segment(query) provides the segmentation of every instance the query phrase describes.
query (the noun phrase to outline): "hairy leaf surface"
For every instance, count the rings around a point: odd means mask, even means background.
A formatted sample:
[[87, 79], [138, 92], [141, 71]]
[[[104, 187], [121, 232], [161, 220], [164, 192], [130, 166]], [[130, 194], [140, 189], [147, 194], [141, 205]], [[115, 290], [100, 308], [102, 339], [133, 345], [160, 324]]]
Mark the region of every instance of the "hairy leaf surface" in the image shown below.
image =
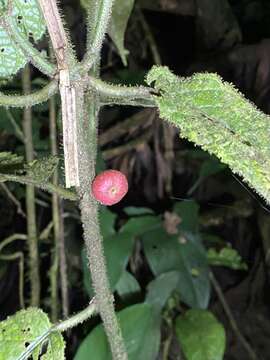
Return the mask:
[[148, 84], [154, 83], [155, 89], [159, 91], [159, 95], [155, 97], [160, 112], [160, 116], [181, 129], [181, 135], [209, 152], [216, 155], [223, 163], [228, 164], [233, 171], [243, 177], [245, 181], [270, 203], [270, 157], [269, 137], [270, 133], [270, 117], [261, 112], [230, 84], [225, 82], [216, 74], [200, 73], [188, 78], [180, 78], [171, 73], [167, 67], [153, 67], [147, 77]]

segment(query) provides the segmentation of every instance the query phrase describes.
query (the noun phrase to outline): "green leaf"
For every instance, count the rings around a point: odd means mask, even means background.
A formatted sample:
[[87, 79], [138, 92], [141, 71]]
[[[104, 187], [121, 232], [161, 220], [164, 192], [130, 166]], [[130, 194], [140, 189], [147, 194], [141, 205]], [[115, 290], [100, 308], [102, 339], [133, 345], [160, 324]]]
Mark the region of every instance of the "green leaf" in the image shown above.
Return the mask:
[[161, 311], [164, 306], [174, 290], [178, 289], [179, 285], [180, 276], [178, 271], [173, 271], [162, 274], [149, 283], [147, 287], [147, 294], [145, 302], [150, 304], [154, 306], [157, 310]]
[[223, 81], [218, 75], [203, 73], [187, 78], [180, 78], [171, 73], [167, 67], [153, 67], [147, 77], [148, 84], [154, 83], [155, 89], [159, 92], [159, 96], [154, 96], [159, 109], [161, 118], [165, 119], [181, 129], [181, 136], [199, 145], [210, 153], [215, 155], [224, 163], [230, 166], [233, 171], [243, 177], [245, 181], [269, 202], [270, 184], [270, 149], [269, 145], [270, 117], [262, 113], [230, 84]]
[[[9, 317], [4, 321], [0, 322], [0, 360], [13, 360], [18, 358], [22, 352], [24, 352], [27, 345], [29, 344], [45, 332], [52, 326], [46, 314], [41, 309], [33, 308], [27, 308], [29, 309], [19, 311], [14, 315]], [[65, 346], [63, 338], [61, 334], [57, 332], [52, 334], [49, 338], [48, 344], [46, 352], [41, 358], [45, 360], [64, 360], [64, 350]], [[42, 346], [39, 346], [33, 353], [33, 360], [38, 360]]]
[[23, 163], [24, 161], [22, 156], [19, 156], [10, 152], [0, 152], [0, 172], [5, 172], [12, 169], [22, 168], [23, 167]]
[[[128, 360], [135, 360], [144, 359], [146, 360], [155, 359], [158, 353], [160, 338], [160, 318], [149, 304], [139, 304], [127, 308], [117, 314], [120, 324], [126, 347], [128, 354]], [[105, 333], [102, 325], [99, 325], [84, 339], [75, 356], [74, 360], [89, 360], [89, 352], [90, 350], [91, 356], [94, 360], [110, 360], [112, 359]]]
[[122, 61], [125, 66], [127, 66], [127, 56], [128, 52], [124, 46], [124, 41], [125, 33], [128, 21], [134, 5], [134, 0], [115, 0], [113, 8], [110, 22], [108, 32], [109, 35], [116, 46], [120, 55]]
[[[27, 40], [30, 35], [36, 42], [40, 39], [46, 30], [45, 23], [36, 0], [13, 0], [12, 5], [12, 16], [16, 19], [16, 23], [20, 32], [24, 34]], [[27, 62], [28, 61], [23, 53], [11, 39], [4, 28], [0, 25], [0, 77], [9, 77], [17, 73], [17, 71], [24, 67]], [[8, 0], [0, 1], [0, 12], [4, 13], [6, 10]]]
[[153, 210], [148, 208], [142, 207], [137, 207], [129, 206], [131, 207], [126, 207], [124, 210], [125, 213], [130, 216], [148, 215], [152, 215], [154, 214]]
[[225, 266], [232, 269], [237, 270], [246, 270], [248, 269], [247, 265], [243, 261], [241, 257], [236, 250], [231, 248], [232, 247], [224, 247], [226, 248], [222, 248], [219, 252], [216, 249], [212, 248], [209, 249], [207, 254], [208, 260], [210, 265], [219, 266]]
[[179, 316], [176, 320], [175, 327], [176, 334], [181, 346], [187, 360], [222, 360], [225, 350], [226, 337], [224, 329], [221, 323], [219, 323], [211, 312], [203, 310], [195, 310], [193, 309], [188, 311], [183, 315]]
[[139, 293], [141, 289], [139, 284], [136, 279], [132, 274], [127, 271], [123, 271], [123, 272], [119, 280], [116, 285], [116, 290], [118, 294], [121, 298], [125, 300], [134, 295]]
[[0, 78], [7, 78], [15, 74], [27, 64], [27, 60], [23, 52], [15, 44], [10, 38], [6, 31], [0, 26]]
[[[13, 0], [13, 9], [12, 14], [17, 20], [18, 27], [21, 32], [25, 34], [27, 38], [32, 37], [36, 43], [42, 37], [45, 32], [46, 28], [45, 22], [39, 6], [37, 0]], [[7, 0], [4, 1], [7, 3]]]
[[[127, 263], [132, 251], [134, 242], [132, 236], [128, 233], [118, 233], [104, 238], [104, 249], [107, 266], [107, 271], [109, 278], [111, 289], [113, 292], [122, 274], [126, 267]], [[88, 292], [89, 296], [93, 296], [94, 293], [92, 288], [91, 281], [90, 273], [88, 269], [88, 262], [86, 256], [86, 252], [87, 251], [83, 250], [82, 255], [83, 268], [84, 276], [84, 285], [87, 292]]]
[[115, 234], [115, 228], [116, 214], [109, 210], [108, 209], [107, 207], [102, 206], [100, 212], [99, 217], [100, 223], [100, 227], [103, 238], [105, 238], [111, 235]]
[[12, 181], [27, 184], [39, 186], [46, 184], [48, 180], [52, 175], [58, 165], [59, 159], [54, 156], [50, 156], [42, 159], [38, 159], [26, 164], [22, 162], [22, 158], [12, 154], [8, 153], [0, 153], [2, 156], [0, 154], [0, 181]]
[[206, 308], [208, 304], [210, 295], [210, 291], [209, 272], [206, 253], [198, 238], [188, 233], [178, 236], [169, 236], [164, 230], [160, 230], [147, 233], [143, 238], [143, 244], [146, 256], [152, 271], [156, 276], [173, 271], [178, 271], [179, 275], [178, 291], [180, 292], [181, 298], [187, 305], [197, 308]]
[[140, 236], [147, 232], [148, 231], [161, 227], [161, 221], [159, 217], [155, 216], [150, 216], [146, 215], [148, 216], [134, 217], [131, 218], [121, 227], [120, 232], [126, 232], [130, 233], [133, 237]]
[[41, 159], [37, 159], [25, 165], [26, 176], [30, 179], [36, 182], [41, 184], [47, 182], [54, 172], [58, 164], [59, 160], [56, 156], [51, 156]]
[[174, 207], [173, 211], [177, 213], [180, 217], [181, 218], [181, 222], [178, 226], [180, 230], [184, 231], [188, 231], [192, 232], [197, 233], [199, 228], [199, 205], [194, 201], [183, 201], [181, 202], [177, 202]]

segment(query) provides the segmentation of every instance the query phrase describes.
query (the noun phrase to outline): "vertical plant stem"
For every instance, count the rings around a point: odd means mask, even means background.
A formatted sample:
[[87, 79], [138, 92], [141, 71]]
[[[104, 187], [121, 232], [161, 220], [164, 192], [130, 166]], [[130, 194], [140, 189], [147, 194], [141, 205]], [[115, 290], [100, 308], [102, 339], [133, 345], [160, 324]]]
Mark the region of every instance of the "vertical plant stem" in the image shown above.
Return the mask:
[[[52, 322], [56, 322], [58, 318], [59, 307], [58, 294], [58, 286], [59, 264], [59, 253], [60, 231], [59, 201], [59, 196], [55, 193], [53, 193], [52, 198], [52, 212], [54, 236], [54, 241], [52, 255], [52, 265], [50, 271], [51, 300], [51, 318]], [[57, 143], [56, 116], [56, 108], [55, 99], [53, 96], [49, 101], [49, 119], [50, 131], [51, 153], [52, 155], [57, 156], [58, 152]], [[58, 186], [58, 170], [57, 167], [54, 173], [52, 181], [54, 185]]]
[[[84, 232], [84, 236], [94, 290], [97, 307], [103, 322], [106, 333], [110, 344], [112, 355], [114, 360], [126, 360], [127, 356], [121, 332], [114, 309], [113, 295], [110, 290], [106, 268], [104, 253], [98, 218], [98, 205], [91, 193], [91, 183], [95, 175], [95, 167], [97, 147], [97, 126], [96, 126], [99, 107], [96, 99], [88, 93], [85, 97], [85, 102], [84, 113], [80, 120], [78, 136], [78, 142], [80, 158], [79, 168], [80, 186], [77, 190], [80, 198], [80, 202], [81, 214]], [[82, 94], [75, 97], [82, 100]], [[82, 105], [76, 107], [82, 109]]]
[[[37, 235], [36, 218], [35, 197], [35, 193], [34, 186], [28, 185], [26, 187], [26, 202], [27, 224], [28, 243], [29, 253], [29, 262], [30, 284], [30, 306], [39, 306], [40, 302], [40, 286], [39, 263], [38, 240]], [[26, 158], [27, 162], [31, 162], [34, 158], [34, 153], [32, 133], [32, 112], [30, 107], [24, 109], [23, 116], [23, 129], [25, 141], [25, 148]], [[31, 87], [30, 68], [27, 64], [23, 72], [22, 79], [23, 90], [25, 94], [29, 94], [31, 91]]]
[[59, 224], [60, 228], [59, 229], [59, 245], [60, 267], [60, 282], [61, 286], [62, 304], [62, 311], [64, 319], [68, 318], [69, 312], [69, 307], [68, 288], [67, 267], [66, 255], [65, 248], [65, 237], [64, 228], [63, 207], [63, 202], [60, 198], [59, 209], [59, 216], [60, 214]]

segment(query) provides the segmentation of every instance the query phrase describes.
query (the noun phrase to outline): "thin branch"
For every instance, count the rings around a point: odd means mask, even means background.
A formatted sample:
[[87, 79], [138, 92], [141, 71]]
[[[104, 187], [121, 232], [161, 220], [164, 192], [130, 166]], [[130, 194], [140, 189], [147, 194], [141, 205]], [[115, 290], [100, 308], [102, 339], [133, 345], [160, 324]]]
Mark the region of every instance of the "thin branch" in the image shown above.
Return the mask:
[[[40, 296], [41, 286], [39, 270], [39, 260], [38, 241], [36, 219], [35, 192], [34, 186], [30, 185], [26, 185], [26, 196], [27, 228], [29, 256], [29, 265], [30, 287], [31, 296], [30, 305], [33, 306], [39, 306], [40, 302]], [[32, 128], [32, 108], [25, 108], [23, 114], [23, 130], [25, 141], [25, 153], [27, 162], [30, 162], [34, 160], [34, 150]], [[22, 76], [22, 80], [23, 90], [25, 94], [29, 94], [31, 90], [31, 80], [30, 67], [28, 64], [24, 70]]]
[[17, 213], [21, 215], [21, 216], [25, 218], [26, 216], [26, 215], [22, 208], [20, 201], [18, 200], [4, 183], [0, 183], [0, 185], [3, 190], [7, 196], [16, 207], [17, 209]]
[[61, 288], [62, 302], [62, 306], [63, 318], [67, 318], [69, 314], [69, 305], [68, 288], [67, 263], [65, 247], [65, 233], [64, 228], [65, 224], [64, 222], [63, 205], [63, 201], [60, 200], [59, 207], [60, 216], [59, 223], [59, 245], [60, 267], [60, 278]]
[[21, 184], [29, 184], [41, 189], [50, 193], [56, 193], [61, 197], [67, 200], [75, 201], [77, 200], [77, 196], [75, 193], [60, 186], [57, 186], [52, 183], [48, 182], [49, 183], [41, 183], [30, 178], [26, 176], [19, 176], [11, 174], [1, 174], [0, 176], [0, 180], [1, 182], [10, 181], [17, 182]]
[[236, 336], [249, 355], [250, 359], [255, 360], [259, 360], [256, 354], [244, 337], [241, 332], [237, 324], [229, 307], [224, 296], [220, 287], [213, 273], [211, 271], [210, 274], [210, 278], [211, 282], [222, 305], [225, 313]]
[[95, 315], [96, 311], [96, 305], [93, 298], [88, 307], [75, 315], [71, 316], [70, 318], [58, 323], [58, 324], [54, 325], [40, 336], [35, 339], [26, 349], [19, 357], [17, 360], [27, 360], [31, 355], [36, 348], [46, 341], [51, 334], [55, 332], [62, 332], [72, 328], [83, 322], [87, 320], [94, 315]]
[[99, 94], [102, 103], [110, 102], [112, 104], [130, 105], [137, 106], [143, 104], [142, 106], [152, 107], [156, 107], [156, 103], [152, 95], [155, 91], [151, 88], [142, 86], [132, 87], [110, 84], [103, 81], [99, 79], [93, 77], [89, 77], [88, 82], [89, 88]]
[[14, 234], [10, 236], [1, 241], [0, 246], [0, 254], [1, 252], [4, 248], [5, 247], [14, 241], [19, 240], [27, 240], [27, 236], [24, 234]]
[[0, 92], [0, 106], [15, 107], [21, 107], [19, 108], [30, 107], [39, 104], [46, 101], [52, 96], [57, 93], [58, 89], [58, 81], [56, 80], [52, 80], [44, 87], [40, 90], [31, 93], [26, 95], [7, 95]]
[[[86, 74], [93, 66], [96, 62], [99, 56], [100, 56], [100, 52], [108, 26], [110, 19], [113, 4], [115, 0], [102, 0], [95, 2], [93, 8], [89, 9], [88, 22], [88, 26], [90, 33], [88, 37], [87, 46], [88, 44], [87, 51], [80, 66], [82, 74]], [[90, 13], [90, 12], [94, 12], [94, 16]]]
[[157, 65], [161, 65], [162, 63], [161, 57], [159, 52], [158, 49], [157, 44], [154, 37], [150, 27], [149, 26], [141, 9], [138, 5], [137, 7], [136, 7], [140, 22], [145, 33], [146, 39], [149, 45], [149, 47], [151, 51], [154, 62]]
[[25, 35], [19, 31], [15, 18], [12, 16], [7, 15], [1, 18], [1, 23], [12, 39], [16, 44], [23, 52], [27, 59], [29, 59], [33, 65], [39, 69], [43, 73], [52, 78], [55, 76], [57, 70], [56, 66], [52, 64], [30, 43]]
[[7, 108], [5, 108], [6, 113], [8, 118], [14, 129], [14, 133], [20, 141], [24, 144], [25, 142], [24, 135], [22, 130], [18, 124], [17, 123], [11, 111]]

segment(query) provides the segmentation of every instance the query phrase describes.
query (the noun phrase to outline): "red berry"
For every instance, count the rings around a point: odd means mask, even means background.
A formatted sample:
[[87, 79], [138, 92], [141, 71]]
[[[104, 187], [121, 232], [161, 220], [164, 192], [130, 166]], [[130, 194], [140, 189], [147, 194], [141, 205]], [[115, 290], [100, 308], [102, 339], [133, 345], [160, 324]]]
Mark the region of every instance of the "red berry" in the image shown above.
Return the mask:
[[128, 190], [128, 182], [126, 176], [122, 172], [115, 170], [106, 170], [95, 177], [92, 184], [92, 191], [93, 195], [97, 201], [104, 205], [110, 206], [115, 204], [119, 202], [126, 194]]

